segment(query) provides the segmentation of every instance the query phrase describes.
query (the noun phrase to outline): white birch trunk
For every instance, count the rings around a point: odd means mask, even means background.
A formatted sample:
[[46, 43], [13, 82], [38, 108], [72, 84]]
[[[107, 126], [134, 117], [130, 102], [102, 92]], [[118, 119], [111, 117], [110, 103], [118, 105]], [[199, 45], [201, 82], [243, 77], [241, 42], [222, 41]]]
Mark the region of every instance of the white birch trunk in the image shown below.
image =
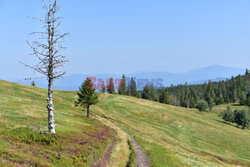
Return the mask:
[[56, 133], [55, 128], [54, 112], [53, 97], [53, 79], [49, 79], [48, 90], [47, 104], [48, 114], [48, 129], [50, 133]]
[[[55, 130], [54, 110], [53, 99], [53, 85], [54, 75], [53, 77], [54, 64], [53, 60], [54, 60], [53, 56], [54, 52], [53, 53], [54, 49], [53, 41], [54, 37], [54, 22], [55, 18], [53, 13], [53, 16], [52, 14], [53, 20], [51, 23], [50, 18], [51, 16], [49, 12], [48, 15], [48, 37], [49, 55], [48, 73], [48, 95], [47, 100], [48, 118], [48, 129], [50, 133], [56, 133]], [[50, 10], [52, 9], [50, 8], [49, 8]]]

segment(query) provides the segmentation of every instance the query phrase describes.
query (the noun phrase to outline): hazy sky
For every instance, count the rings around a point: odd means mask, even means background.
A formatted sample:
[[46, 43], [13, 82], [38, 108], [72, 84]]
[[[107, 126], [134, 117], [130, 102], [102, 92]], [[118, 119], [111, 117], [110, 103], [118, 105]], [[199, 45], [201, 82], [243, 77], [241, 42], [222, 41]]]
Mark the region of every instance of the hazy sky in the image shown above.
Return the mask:
[[[72, 33], [65, 44], [68, 48], [64, 52], [70, 61], [65, 68], [68, 73], [110, 73], [119, 72], [124, 73], [138, 71], [151, 71], [184, 72], [196, 68], [202, 67], [213, 64], [219, 64], [228, 66], [244, 68], [249, 67], [250, 63], [250, 0], [122, 0], [57, 0], [61, 8], [60, 15], [64, 17], [63, 23], [63, 31]], [[35, 31], [39, 31], [41, 27], [39, 23], [31, 20], [29, 16], [42, 17], [41, 0], [0, 0], [0, 19], [1, 23], [0, 30], [0, 54], [1, 58], [0, 65], [0, 76], [11, 77], [20, 77], [33, 75], [32, 71], [22, 66], [18, 61], [22, 61], [29, 64], [35, 64], [35, 60], [28, 54], [32, 52], [25, 42], [29, 38], [28, 33]]]

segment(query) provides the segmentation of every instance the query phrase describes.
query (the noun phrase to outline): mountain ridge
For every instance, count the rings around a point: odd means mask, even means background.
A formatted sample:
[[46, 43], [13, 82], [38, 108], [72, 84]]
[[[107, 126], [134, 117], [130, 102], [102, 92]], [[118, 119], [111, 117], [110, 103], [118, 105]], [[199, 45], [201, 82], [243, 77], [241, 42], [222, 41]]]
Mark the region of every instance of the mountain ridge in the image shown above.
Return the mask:
[[[240, 74], [244, 74], [245, 69], [230, 67], [215, 64], [201, 68], [195, 69], [188, 72], [182, 73], [159, 72], [145, 72], [139, 71], [131, 73], [125, 73], [126, 77], [132, 77], [136, 78], [138, 82], [142, 80], [148, 80], [148, 81], [157, 79], [161, 80], [161, 86], [170, 86], [171, 84], [175, 85], [182, 84], [198, 84], [206, 82], [209, 80], [214, 81], [225, 80], [232, 77], [232, 76], [236, 76]], [[72, 91], [77, 90], [80, 84], [88, 77], [94, 77], [97, 79], [103, 79], [105, 84], [107, 79], [111, 77], [115, 79], [122, 79], [122, 74], [94, 74], [83, 74], [77, 73], [79, 74], [73, 74], [67, 75], [55, 81], [55, 89], [69, 90]], [[37, 79], [35, 81], [37, 86], [45, 88], [47, 87], [47, 83], [46, 79]], [[17, 82], [24, 84], [30, 84], [31, 81], [23, 81], [19, 82], [21, 79], [11, 79], [8, 81]], [[143, 86], [140, 86], [139, 89], [143, 89]]]

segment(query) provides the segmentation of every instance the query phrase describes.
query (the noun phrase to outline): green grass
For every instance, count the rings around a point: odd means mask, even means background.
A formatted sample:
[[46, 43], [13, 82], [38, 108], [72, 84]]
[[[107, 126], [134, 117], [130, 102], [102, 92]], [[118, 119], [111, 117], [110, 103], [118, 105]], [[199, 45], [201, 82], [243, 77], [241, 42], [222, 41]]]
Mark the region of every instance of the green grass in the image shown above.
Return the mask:
[[74, 101], [76, 97], [76, 92], [60, 91], [55, 91], [54, 96], [56, 131], [55, 135], [44, 133], [47, 129], [46, 90], [39, 88], [30, 86], [26, 86], [8, 82], [0, 81], [0, 166], [88, 166], [94, 163], [100, 158], [115, 135], [114, 131], [109, 128], [99, 121], [91, 118], [87, 118], [81, 109], [74, 107]]
[[126, 166], [127, 167], [136, 167], [136, 154], [134, 146], [133, 146], [131, 141], [128, 139], [127, 141], [129, 146], [130, 152], [129, 160]]
[[152, 162], [153, 166], [212, 166], [250, 166], [250, 154], [249, 150], [250, 146], [250, 135], [249, 130], [243, 130], [224, 123], [222, 119], [218, 116], [216, 112], [207, 113], [199, 112], [198, 110], [172, 106], [126, 96], [114, 95], [104, 95], [99, 99], [103, 99], [96, 107], [99, 114], [106, 117], [135, 138], [145, 151]]
[[[250, 111], [250, 107], [246, 106], [239, 105], [238, 103], [229, 103], [231, 104], [226, 104], [218, 105], [213, 107], [212, 111], [218, 114], [218, 115], [222, 112], [226, 110], [228, 106], [234, 111], [235, 110], [245, 110]], [[250, 116], [250, 112], [248, 112], [249, 115], [247, 116]]]
[[[231, 125], [224, 123], [217, 113], [225, 109], [227, 105], [215, 106], [212, 113], [203, 113], [193, 109], [189, 109], [171, 106], [149, 101], [126, 96], [100, 94], [101, 101], [96, 107], [96, 113], [101, 116], [105, 116], [110, 120], [135, 138], [145, 151], [154, 166], [238, 166], [250, 166], [250, 135], [249, 130], [243, 130]], [[87, 119], [81, 109], [75, 107], [73, 102], [76, 98], [76, 92], [60, 91], [55, 91], [54, 97], [56, 128], [57, 133], [54, 135], [43, 133], [47, 130], [46, 91], [47, 90], [30, 86], [25, 86], [4, 81], [0, 81], [0, 166], [89, 166], [98, 160], [112, 140], [116, 133], [99, 121], [92, 118]], [[242, 106], [238, 106], [234, 104], [232, 108], [249, 108]]]
[[244, 106], [240, 105], [237, 103], [232, 103], [234, 104], [231, 103], [229, 104], [224, 104], [216, 106], [214, 106], [212, 110], [215, 112], [220, 112], [226, 110], [228, 106], [232, 108], [232, 110], [239, 109], [239, 110], [244, 109], [245, 110], [249, 110], [249, 107], [248, 106]]

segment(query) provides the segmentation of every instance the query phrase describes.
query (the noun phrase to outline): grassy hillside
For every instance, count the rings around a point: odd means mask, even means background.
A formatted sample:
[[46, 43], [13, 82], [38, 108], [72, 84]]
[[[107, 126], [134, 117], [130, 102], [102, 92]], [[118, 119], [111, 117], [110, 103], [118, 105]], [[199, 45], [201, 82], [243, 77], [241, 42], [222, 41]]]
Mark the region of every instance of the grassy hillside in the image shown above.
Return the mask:
[[228, 106], [231, 107], [232, 110], [237, 110], [235, 109], [239, 110], [243, 110], [241, 109], [245, 110], [249, 110], [249, 107], [248, 106], [244, 106], [237, 104], [239, 103], [233, 103], [235, 104], [229, 103], [231, 104], [225, 104], [214, 106], [212, 111], [217, 112], [217, 113], [222, 112], [226, 110]]
[[[113, 122], [115, 125], [106, 124], [115, 128], [120, 136], [111, 156], [111, 161], [110, 166], [122, 166], [127, 163], [130, 150], [128, 147], [126, 134], [119, 129], [121, 128], [134, 137], [146, 152], [152, 162], [153, 166], [238, 166], [250, 166], [250, 135], [249, 130], [242, 130], [230, 125], [224, 124], [222, 120], [217, 116], [217, 112], [209, 113], [202, 113], [198, 111], [184, 108], [171, 106], [126, 96], [100, 94], [100, 103], [95, 107], [96, 111], [100, 116], [104, 116]], [[61, 91], [55, 91], [55, 114], [57, 135], [52, 135], [41, 133], [47, 129], [46, 90], [30, 86], [25, 86], [3, 81], [0, 81], [0, 166], [88, 166], [95, 163], [101, 156], [111, 142], [116, 133], [99, 121], [91, 118], [87, 119], [84, 113], [79, 109], [74, 107], [73, 102], [76, 97], [75, 92]], [[227, 106], [220, 106], [218, 110]]]
[[39, 135], [39, 133], [47, 130], [47, 112], [45, 107], [46, 105], [46, 90], [30, 86], [25, 86], [3, 81], [0, 81], [0, 166], [88, 166], [96, 162], [101, 156], [111, 142], [115, 134], [114, 131], [93, 118], [87, 119], [84, 113], [79, 109], [74, 107], [73, 103], [75, 96], [75, 92], [59, 91], [55, 91], [54, 97], [56, 126], [57, 134], [55, 135], [51, 135], [43, 133]]
[[102, 95], [102, 100], [97, 107], [99, 115], [106, 117], [131, 135], [135, 137], [136, 139], [146, 152], [153, 164], [153, 166], [207, 166], [250, 166], [250, 154], [249, 150], [250, 146], [250, 134], [248, 130], [242, 130], [226, 124], [218, 117], [216, 113], [202, 113], [194, 109], [189, 109], [171, 106], [131, 97], [115, 95]]

